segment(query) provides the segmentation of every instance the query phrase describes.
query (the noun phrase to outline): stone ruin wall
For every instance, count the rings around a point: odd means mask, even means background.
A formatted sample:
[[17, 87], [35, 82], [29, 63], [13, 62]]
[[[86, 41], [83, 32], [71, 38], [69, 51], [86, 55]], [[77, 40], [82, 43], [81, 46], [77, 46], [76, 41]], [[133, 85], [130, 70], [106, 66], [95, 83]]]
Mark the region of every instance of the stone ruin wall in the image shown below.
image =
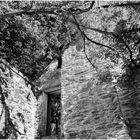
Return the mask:
[[61, 82], [62, 98], [62, 122], [61, 122], [63, 127], [62, 130], [63, 131], [65, 136], [67, 137], [67, 135], [72, 134], [70, 135], [75, 135], [79, 129], [78, 127], [79, 125], [75, 123], [78, 119], [78, 115], [77, 117], [77, 120], [74, 120], [73, 116], [71, 116], [74, 107], [79, 99], [80, 95], [80, 92], [82, 89], [92, 77], [92, 74], [93, 72], [89, 63], [85, 58], [85, 56], [83, 52], [77, 52], [75, 46], [70, 47], [72, 48], [67, 49], [63, 56], [63, 63], [61, 75]]
[[[20, 133], [16, 132], [18, 134], [16, 135], [15, 135], [14, 131], [8, 124], [8, 130], [10, 135], [7, 137], [11, 139], [13, 138], [20, 139], [34, 139], [36, 135], [37, 125], [36, 110], [36, 98], [35, 98], [31, 89], [31, 86], [25, 82], [25, 80], [9, 69], [4, 65], [2, 64], [0, 64], [0, 72], [1, 78], [3, 78], [7, 79], [7, 86], [1, 84], [2, 90], [1, 96], [7, 93], [7, 96], [5, 96], [5, 103], [9, 110], [10, 116], [9, 116], [13, 124], [19, 132]], [[0, 136], [4, 138], [5, 133], [4, 128], [5, 130], [5, 123], [6, 119], [8, 116], [7, 111], [5, 111], [3, 103], [0, 100], [0, 112], [1, 116], [0, 123]], [[13, 68], [13, 70], [23, 77], [22, 73], [18, 72], [17, 70]], [[8, 65], [5, 61], [4, 63], [5, 63]], [[3, 68], [3, 72], [2, 70]]]
[[90, 138], [90, 139], [123, 138], [129, 138], [128, 131], [126, 126], [122, 120], [118, 117], [120, 114], [119, 106], [115, 87], [112, 82], [106, 82], [100, 83], [97, 79], [97, 74], [95, 70], [91, 66], [85, 57], [84, 53], [81, 51], [77, 51], [75, 45], [67, 49], [63, 56], [63, 64], [61, 74], [62, 98], [61, 96], [62, 102], [62, 121], [61, 119], [62, 127], [62, 132], [66, 138], [78, 138], [82, 139], [82, 138], [86, 139]]

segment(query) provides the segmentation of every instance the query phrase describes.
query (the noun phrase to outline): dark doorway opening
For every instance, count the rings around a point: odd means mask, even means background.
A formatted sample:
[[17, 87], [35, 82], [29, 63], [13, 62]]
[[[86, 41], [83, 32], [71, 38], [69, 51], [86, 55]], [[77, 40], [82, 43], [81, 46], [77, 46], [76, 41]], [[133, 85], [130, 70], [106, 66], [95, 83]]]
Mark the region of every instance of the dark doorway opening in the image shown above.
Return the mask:
[[47, 127], [46, 131], [47, 129], [46, 135], [48, 136], [55, 137], [59, 138], [61, 134], [61, 95], [53, 94], [48, 94], [48, 107], [47, 116], [48, 114], [47, 119]]

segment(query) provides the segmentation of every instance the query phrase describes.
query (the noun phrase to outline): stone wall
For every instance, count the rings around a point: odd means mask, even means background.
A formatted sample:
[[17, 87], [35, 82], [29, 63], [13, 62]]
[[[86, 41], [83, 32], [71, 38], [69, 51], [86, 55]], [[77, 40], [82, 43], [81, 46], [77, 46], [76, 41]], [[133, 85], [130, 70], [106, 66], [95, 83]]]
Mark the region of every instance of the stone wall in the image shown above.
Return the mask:
[[[3, 138], [8, 138], [27, 139], [34, 139], [35, 135], [36, 135], [37, 123], [35, 115], [36, 113], [36, 100], [31, 89], [31, 86], [26, 83], [25, 80], [9, 69], [4, 65], [0, 63], [0, 71], [1, 89], [2, 91], [0, 95], [1, 98], [0, 103], [0, 115], [1, 113], [0, 122], [0, 132], [0, 137]], [[17, 70], [13, 68], [13, 70], [23, 77], [22, 73], [18, 72]], [[5, 63], [8, 65], [10, 65], [9, 64], [3, 61]], [[4, 98], [3, 100], [1, 99]], [[5, 84], [4, 82], [5, 80]]]
[[67, 49], [63, 56], [63, 62], [61, 76], [61, 81], [62, 89], [61, 87], [62, 95], [62, 124], [63, 128], [62, 132], [66, 133], [65, 135], [69, 134], [70, 133], [77, 133], [79, 125], [74, 123], [79, 122], [77, 122], [78, 118], [78, 115], [76, 121], [73, 116], [71, 116], [74, 106], [77, 105], [77, 102], [79, 99], [81, 89], [86, 85], [89, 79], [91, 79], [94, 71], [91, 67], [89, 63], [85, 58], [85, 56], [83, 52], [77, 52], [75, 46], [70, 47], [72, 48]]
[[67, 50], [64, 54], [63, 59], [63, 64], [61, 76], [62, 86], [62, 131], [66, 138], [94, 139], [117, 138], [130, 138], [128, 133], [128, 129], [123, 119], [122, 115], [122, 111], [120, 108], [120, 103], [119, 96], [117, 92], [115, 80], [114, 80], [107, 75], [103, 83], [100, 79], [104, 77], [99, 77], [98, 73], [91, 67], [89, 63], [86, 59], [84, 54], [81, 50], [80, 52], [76, 51], [74, 46]]
[[120, 94], [120, 101], [123, 114], [123, 116], [125, 119], [125, 121], [129, 129], [130, 134], [133, 139], [140, 139], [140, 106], [140, 69], [136, 67], [133, 68], [135, 69], [131, 72], [129, 69], [122, 75], [121, 88], [118, 89], [118, 93]]

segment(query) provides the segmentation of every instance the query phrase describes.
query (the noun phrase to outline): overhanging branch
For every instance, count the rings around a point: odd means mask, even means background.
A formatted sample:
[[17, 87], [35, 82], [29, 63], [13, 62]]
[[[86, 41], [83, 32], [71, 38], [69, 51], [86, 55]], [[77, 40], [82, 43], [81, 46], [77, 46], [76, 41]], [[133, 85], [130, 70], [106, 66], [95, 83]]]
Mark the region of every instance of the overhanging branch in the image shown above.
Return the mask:
[[113, 51], [115, 51], [115, 49], [107, 45], [105, 45], [101, 43], [95, 41], [91, 39], [86, 35], [84, 31], [82, 31], [80, 27], [78, 22], [77, 21], [76, 17], [73, 15], [73, 17], [75, 21], [76, 22], [73, 22], [71, 23], [75, 24], [80, 32], [86, 39], [94, 44], [96, 44], [96, 45], [104, 47], [109, 49]]
[[97, 7], [95, 8], [100, 8], [101, 7], [104, 8], [116, 7], [120, 7], [133, 6], [140, 6], [140, 2], [136, 2], [130, 1], [132, 2], [124, 3], [118, 3], [110, 5], [102, 5], [99, 7]]
[[130, 48], [124, 40], [123, 38], [118, 35], [114, 34], [113, 32], [109, 32], [98, 29], [97, 28], [87, 27], [83, 25], [78, 25], [87, 29], [89, 29], [96, 32], [107, 35], [110, 35], [120, 40], [124, 45], [127, 49], [129, 53], [131, 62], [135, 65], [136, 65], [136, 64], [133, 58], [133, 54]]
[[[33, 2], [32, 2], [30, 7], [28, 7], [24, 10], [12, 12], [0, 15], [0, 19], [3, 18], [16, 16], [24, 14], [29, 15], [38, 14], [42, 13], [47, 14], [59, 15], [63, 13], [71, 14], [73, 13], [77, 14], [81, 14], [87, 12], [92, 9], [93, 5], [94, 5], [95, 1], [92, 1], [89, 7], [84, 9], [78, 9], [80, 8], [72, 9], [71, 8], [66, 11], [64, 11], [61, 9], [57, 8], [39, 9], [31, 9], [32, 7]], [[75, 11], [72, 11], [73, 10]]]
[[[32, 7], [32, 3], [33, 3], [32, 1], [31, 6], [27, 7], [25, 10], [10, 12], [11, 13], [1, 14], [0, 16], [0, 20], [1, 18], [12, 17], [18, 15], [26, 14], [26, 15], [41, 14], [39, 13], [58, 15], [65, 13], [70, 14], [80, 14], [85, 13], [92, 9], [94, 5], [95, 1], [92, 1], [89, 7], [84, 9], [77, 8], [75, 9], [71, 8], [67, 9], [67, 11], [57, 8], [39, 9], [31, 9]], [[100, 7], [104, 8], [117, 7], [133, 6], [139, 6], [140, 4], [140, 2], [127, 2], [129, 3], [125, 3], [117, 4], [118, 3], [111, 5], [102, 5], [94, 8], [100, 8]]]
[[9, 13], [3, 14], [0, 15], [0, 20], [2, 18], [11, 17], [17, 15], [21, 15], [26, 13], [31, 10], [33, 5], [34, 1], [31, 1], [31, 5], [27, 6], [27, 8], [23, 10], [19, 11], [17, 11], [13, 12], [13, 11]]
[[37, 85], [34, 84], [26, 78], [24, 77], [14, 70], [8, 65], [1, 60], [0, 59], [0, 63], [4, 64], [5, 66], [16, 74], [23, 79], [28, 83], [34, 87]]
[[92, 67], [98, 69], [96, 67], [91, 61], [88, 57], [86, 51], [86, 49], [85, 38], [86, 37], [82, 36], [84, 42], [83, 46], [84, 44], [84, 52], [87, 60], [88, 60]]
[[47, 14], [51, 14], [58, 15], [54, 10], [54, 9], [49, 10], [51, 9], [40, 9], [28, 10], [28, 12], [25, 8], [25, 10], [13, 12], [5, 14], [0, 15], [0, 19], [10, 17], [21, 15], [23, 14], [30, 15], [43, 13]]

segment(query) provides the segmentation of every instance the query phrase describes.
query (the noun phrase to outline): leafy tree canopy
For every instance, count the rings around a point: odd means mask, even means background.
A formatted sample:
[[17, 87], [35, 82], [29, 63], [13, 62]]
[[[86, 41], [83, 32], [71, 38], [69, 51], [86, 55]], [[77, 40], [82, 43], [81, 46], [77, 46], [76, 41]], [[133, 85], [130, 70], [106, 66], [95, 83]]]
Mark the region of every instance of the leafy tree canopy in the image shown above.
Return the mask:
[[77, 1], [55, 1], [49, 2], [45, 1], [41, 2], [37, 1], [29, 1], [25, 2], [15, 1], [5, 1], [1, 2], [0, 9], [1, 14], [0, 15], [0, 49], [1, 57], [5, 59], [13, 66], [17, 68], [26, 76], [32, 81], [34, 81], [39, 78], [44, 69], [52, 60], [56, 59], [61, 62], [61, 57], [66, 49], [71, 45], [76, 43], [78, 47], [82, 46], [85, 53], [90, 49], [90, 50], [86, 56], [89, 61], [94, 67], [98, 68], [101, 66], [98, 63], [100, 59], [105, 59], [109, 58], [113, 62], [118, 63], [118, 58], [122, 58], [124, 62], [129, 63], [130, 61], [133, 65], [137, 65], [139, 62], [139, 8], [139, 2], [127, 1], [124, 2], [120, 1], [115, 2]]

